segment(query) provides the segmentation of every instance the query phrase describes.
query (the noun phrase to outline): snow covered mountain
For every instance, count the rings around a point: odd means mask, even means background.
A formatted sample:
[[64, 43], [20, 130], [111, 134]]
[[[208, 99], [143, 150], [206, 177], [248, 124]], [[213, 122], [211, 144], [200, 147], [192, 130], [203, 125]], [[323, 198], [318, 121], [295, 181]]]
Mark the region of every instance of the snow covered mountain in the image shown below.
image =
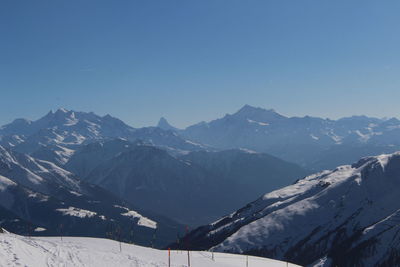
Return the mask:
[[[118, 228], [125, 232], [135, 231], [135, 236], [130, 238], [139, 244], [149, 245], [155, 230], [159, 233], [154, 245], [162, 246], [175, 239], [177, 233], [182, 227], [178, 224], [161, 216], [139, 209], [115, 196], [100, 187], [88, 184], [80, 180], [73, 174], [61, 168], [50, 162], [36, 159], [30, 156], [5, 149], [0, 146], [0, 225], [8, 226], [12, 220], [22, 223], [21, 227], [11, 228], [21, 234], [29, 232], [24, 226], [35, 225], [43, 230], [40, 234], [52, 235], [57, 234], [61, 231], [66, 235], [95, 236], [105, 236], [110, 230], [114, 231]], [[31, 234], [36, 234], [30, 230]]]
[[118, 138], [123, 138], [128, 140], [132, 140], [140, 139], [156, 146], [160, 146], [176, 154], [204, 149], [205, 147], [182, 138], [174, 132], [155, 127], [151, 127], [135, 129], [129, 126], [120, 120], [109, 115], [99, 116], [93, 113], [79, 112], [63, 109], [59, 109], [55, 112], [51, 111], [43, 117], [35, 121], [31, 121], [23, 119], [17, 119], [11, 123], [0, 127], [0, 145], [7, 147], [19, 152], [33, 155], [38, 158], [62, 165], [66, 163], [78, 147], [82, 145], [97, 141]]
[[330, 168], [338, 165], [351, 163], [361, 157], [383, 153], [392, 153], [400, 149], [400, 121], [394, 118], [390, 119], [380, 119], [363, 116], [356, 116], [335, 120], [308, 117], [286, 117], [273, 110], [267, 110], [246, 105], [237, 112], [207, 123], [203, 122], [181, 130], [171, 126], [165, 118], [161, 118], [157, 127], [132, 128], [120, 120], [109, 115], [99, 116], [93, 113], [79, 112], [64, 109], [60, 109], [54, 112], [50, 111], [47, 115], [35, 121], [18, 119], [0, 128], [0, 145], [20, 152], [29, 154], [37, 158], [55, 163], [60, 166], [66, 164], [75, 151], [81, 146], [94, 142], [118, 138], [122, 138], [131, 141], [140, 140], [161, 148], [176, 156], [190, 152], [203, 150], [212, 151], [242, 148], [270, 154], [288, 161], [296, 163], [308, 169], [319, 170]]
[[24, 186], [40, 192], [46, 194], [53, 192], [61, 187], [78, 192], [82, 191], [79, 181], [75, 178], [73, 174], [60, 168], [53, 163], [47, 161], [39, 160], [25, 154], [11, 151], [0, 146], [0, 174], [5, 176], [11, 179], [15, 182]]
[[[380, 119], [363, 116], [356, 116], [335, 120], [312, 117], [286, 117], [273, 110], [267, 110], [246, 105], [234, 114], [228, 114], [222, 118], [214, 120], [208, 123], [204, 122], [191, 126], [183, 130], [176, 130], [183, 136], [192, 140], [220, 149], [244, 148], [256, 151], [268, 153], [311, 169], [319, 170], [334, 167], [338, 164], [348, 164], [364, 156], [373, 155], [377, 153], [391, 153], [400, 149], [400, 121], [394, 118], [390, 119]], [[321, 155], [324, 155], [324, 161], [320, 161]]]
[[[125, 140], [114, 140], [105, 142], [95, 143], [84, 146], [75, 153], [64, 167], [91, 183], [96, 184], [131, 202], [138, 206], [192, 225], [198, 225], [209, 222], [228, 212], [233, 211], [235, 207], [242, 205], [260, 195], [266, 190], [272, 190], [290, 184], [297, 178], [304, 177], [306, 171], [294, 164], [289, 163], [268, 155], [240, 150], [233, 150], [221, 152], [192, 152], [184, 156], [174, 157], [162, 149], [141, 143], [133, 144]], [[222, 188], [231, 193], [227, 194], [221, 191]]]
[[[105, 239], [76, 237], [55, 237], [28, 237], [20, 236], [9, 233], [2, 233], [0, 227], [0, 266], [29, 266], [33, 267], [52, 266], [64, 266], [89, 267], [116, 266], [155, 267], [168, 267], [168, 251], [152, 249]], [[218, 253], [203, 252], [199, 251], [195, 252], [190, 252], [190, 261], [192, 266], [225, 267], [242, 267], [246, 261], [253, 267], [269, 266], [270, 267], [296, 267], [296, 265], [270, 259]], [[187, 266], [187, 254], [180, 251], [171, 251], [170, 263], [172, 267], [183, 266]]]
[[131, 135], [134, 129], [121, 121], [108, 115], [102, 117], [93, 113], [77, 112], [64, 109], [59, 109], [55, 112], [51, 111], [43, 117], [35, 121], [30, 121], [22, 119], [18, 119], [0, 128], [1, 145], [23, 153], [35, 153], [36, 157], [48, 160], [61, 165], [65, 163], [79, 145], [106, 138], [126, 137]]
[[[49, 138], [49, 142], [56, 145], [58, 144], [69, 145], [78, 145], [87, 142], [87, 140], [100, 139], [107, 137], [120, 137], [127, 136], [135, 130], [118, 119], [117, 119], [108, 115], [102, 117], [93, 113], [77, 112], [64, 109], [59, 109], [55, 112], [51, 111], [43, 117], [35, 121], [30, 121], [22, 119], [18, 119], [11, 123], [0, 128], [0, 135], [5, 136], [12, 136], [14, 135], [35, 138], [35, 135], [44, 138], [41, 140], [45, 141], [45, 137]], [[11, 143], [11, 146], [17, 144]]]
[[219, 251], [257, 255], [291, 261], [302, 265], [317, 266], [400, 266], [400, 195], [398, 191], [400, 184], [400, 152], [392, 154], [364, 158], [352, 165], [341, 166], [331, 171], [326, 171], [312, 175], [298, 181], [294, 184], [269, 193], [229, 215], [209, 225], [201, 227], [189, 234], [183, 241], [187, 244], [192, 244], [192, 248]]

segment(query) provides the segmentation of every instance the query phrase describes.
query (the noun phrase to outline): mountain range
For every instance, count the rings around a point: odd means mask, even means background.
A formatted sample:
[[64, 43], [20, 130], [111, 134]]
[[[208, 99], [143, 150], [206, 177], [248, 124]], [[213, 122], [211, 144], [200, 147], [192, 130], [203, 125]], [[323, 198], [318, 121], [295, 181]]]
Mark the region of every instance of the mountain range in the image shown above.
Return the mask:
[[[385, 153], [392, 153], [400, 149], [400, 122], [397, 118], [383, 119], [361, 116], [356, 116], [333, 120], [307, 116], [303, 117], [289, 117], [282, 115], [271, 109], [269, 110], [246, 105], [234, 114], [228, 114], [221, 118], [207, 122], [203, 122], [193, 125], [181, 130], [175, 130], [175, 132], [187, 139], [213, 147], [221, 150], [225, 149], [242, 148], [270, 154], [288, 161], [296, 163], [308, 169], [316, 171], [333, 168], [342, 164], [349, 164], [361, 157]], [[158, 123], [160, 128], [174, 130], [173, 126], [169, 125], [165, 118]]]
[[19, 152], [33, 155], [37, 158], [47, 160], [60, 165], [66, 164], [71, 156], [79, 146], [98, 141], [120, 138], [135, 142], [139, 139], [147, 143], [165, 150], [172, 155], [181, 155], [194, 151], [218, 151], [230, 149], [246, 149], [258, 152], [270, 154], [287, 161], [296, 163], [307, 169], [316, 171], [333, 168], [338, 165], [349, 164], [362, 157], [385, 153], [392, 153], [400, 149], [400, 122], [397, 118], [384, 119], [362, 116], [355, 116], [334, 120], [307, 116], [303, 117], [288, 117], [280, 114], [276, 111], [245, 105], [237, 112], [209, 122], [201, 122], [183, 129], [179, 129], [169, 124], [165, 118], [161, 118], [156, 127], [133, 128], [120, 120], [109, 115], [99, 116], [91, 112], [79, 112], [63, 109], [52, 111], [40, 119], [33, 121], [18, 119], [0, 128], [0, 144]]
[[88, 144], [97, 141], [118, 138], [122, 138], [133, 141], [140, 139], [153, 145], [158, 146], [176, 153], [180, 153], [205, 149], [204, 147], [179, 137], [176, 133], [155, 127], [148, 127], [136, 129], [129, 126], [120, 120], [109, 115], [99, 116], [93, 113], [71, 111], [61, 108], [54, 112], [50, 111], [47, 115], [35, 121], [31, 121], [24, 119], [17, 119], [10, 123], [0, 128], [0, 144], [4, 147], [23, 153], [31, 154], [38, 158], [50, 161], [59, 165], [65, 164], [76, 149], [82, 145]]

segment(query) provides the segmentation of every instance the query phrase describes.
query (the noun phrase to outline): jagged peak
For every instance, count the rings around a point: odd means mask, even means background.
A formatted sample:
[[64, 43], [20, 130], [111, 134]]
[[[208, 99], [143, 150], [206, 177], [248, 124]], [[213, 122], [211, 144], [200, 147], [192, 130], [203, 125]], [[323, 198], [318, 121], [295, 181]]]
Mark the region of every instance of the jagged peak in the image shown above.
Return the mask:
[[69, 110], [64, 108], [60, 108], [55, 111], [51, 110], [44, 116], [35, 121], [35, 122], [42, 121], [62, 121], [66, 120], [68, 121], [72, 120], [77, 121], [82, 120], [90, 120], [88, 121], [96, 120], [100, 118], [107, 119], [111, 118], [115, 119], [109, 115], [108, 115], [101, 117], [92, 112], [88, 112]]
[[[103, 116], [103, 118], [108, 119], [114, 119], [114, 117], [109, 114], [107, 114]], [[93, 112], [92, 114], [94, 114]]]
[[59, 108], [55, 110], [56, 111], [51, 110], [43, 117], [41, 118], [46, 118], [61, 117], [66, 115], [67, 114], [73, 113], [73, 111], [68, 110], [64, 108]]
[[161, 117], [157, 125], [157, 127], [158, 127], [164, 130], [176, 130], [176, 128], [169, 123], [165, 117]]
[[234, 114], [247, 113], [267, 113], [276, 114], [282, 116], [273, 109], [267, 109], [259, 107], [255, 107], [247, 104], [245, 105]]
[[169, 124], [166, 118], [165, 117], [161, 117], [159, 120], [158, 124], [163, 123], [165, 123]]
[[55, 113], [67, 113], [71, 110], [68, 110], [62, 107], [61, 107], [57, 109]]
[[264, 112], [266, 111], [274, 113], [275, 113], [277, 112], [273, 109], [267, 109], [259, 107], [252, 106], [247, 104], [246, 104], [237, 112], [243, 112], [256, 111], [260, 111]]

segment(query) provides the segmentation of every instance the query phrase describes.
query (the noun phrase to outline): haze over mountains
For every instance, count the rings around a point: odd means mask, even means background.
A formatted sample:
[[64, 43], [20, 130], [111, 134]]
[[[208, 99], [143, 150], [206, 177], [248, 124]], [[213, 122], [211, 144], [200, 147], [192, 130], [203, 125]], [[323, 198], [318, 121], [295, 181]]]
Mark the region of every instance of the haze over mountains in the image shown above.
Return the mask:
[[[393, 152], [400, 149], [400, 122], [397, 118], [385, 119], [372, 118], [364, 116], [356, 116], [334, 120], [307, 116], [303, 117], [286, 117], [273, 110], [267, 110], [246, 105], [237, 112], [209, 122], [202, 122], [177, 131], [181, 136], [218, 149], [244, 148], [274, 155], [285, 160], [299, 164], [305, 168], [315, 170], [330, 169], [342, 164], [349, 164], [364, 156]], [[172, 125], [167, 127], [167, 122], [163, 120], [159, 127], [173, 129]]]
[[141, 207], [192, 225], [197, 225], [209, 222], [224, 214], [231, 212], [237, 207], [262, 194], [266, 188], [272, 190], [291, 183], [296, 179], [306, 175], [307, 171], [296, 165], [265, 154], [255, 153], [239, 150], [231, 150], [219, 152], [211, 152], [205, 151], [191, 152], [182, 156], [172, 156], [166, 151], [159, 148], [141, 143], [133, 144], [125, 140], [118, 139], [109, 141], [94, 143], [84, 146], [76, 152], [65, 166], [65, 168], [75, 173], [87, 182], [98, 185], [131, 202]]

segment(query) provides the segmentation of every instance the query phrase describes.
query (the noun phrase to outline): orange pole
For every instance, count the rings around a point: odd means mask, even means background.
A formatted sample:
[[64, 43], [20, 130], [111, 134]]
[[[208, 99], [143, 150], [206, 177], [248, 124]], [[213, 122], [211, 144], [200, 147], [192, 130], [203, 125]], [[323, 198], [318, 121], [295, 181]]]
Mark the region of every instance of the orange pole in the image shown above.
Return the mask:
[[172, 266], [171, 265], [170, 256], [170, 248], [168, 248], [168, 267]]

